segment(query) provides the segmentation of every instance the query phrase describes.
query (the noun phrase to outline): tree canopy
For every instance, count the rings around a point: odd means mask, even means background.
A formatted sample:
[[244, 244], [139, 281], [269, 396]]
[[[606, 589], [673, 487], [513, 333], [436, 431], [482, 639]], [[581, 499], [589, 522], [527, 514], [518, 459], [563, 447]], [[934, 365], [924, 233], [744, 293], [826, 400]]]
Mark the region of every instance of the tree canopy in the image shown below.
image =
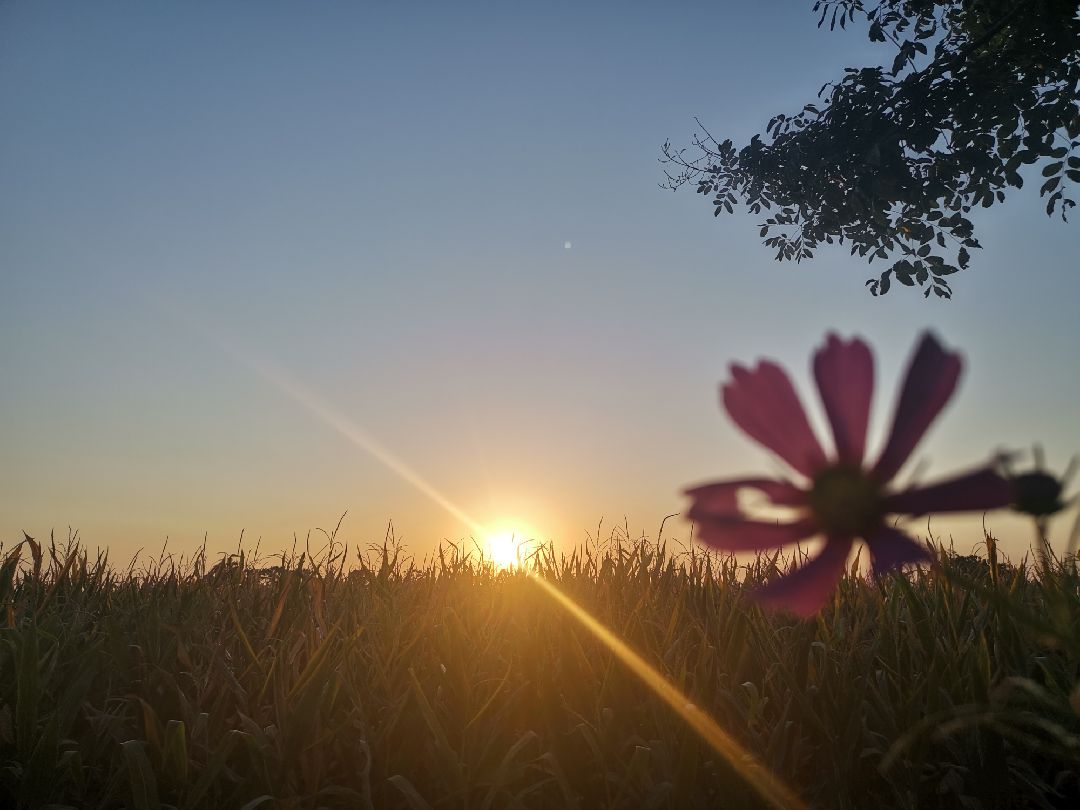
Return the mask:
[[1074, 203], [1068, 192], [1080, 179], [1080, 0], [883, 0], [877, 4], [853, 0], [817, 0], [818, 26], [846, 29], [864, 23], [869, 39], [890, 48], [891, 65], [845, 69], [841, 79], [823, 85], [816, 100], [794, 114], [778, 114], [742, 149], [714, 137], [703, 125], [688, 148], [662, 147], [669, 189], [690, 185], [711, 200], [716, 216], [741, 204], [753, 214], [767, 212], [759, 233], [777, 260], [810, 260], [822, 243], [849, 246], [852, 255], [892, 263], [865, 283], [874, 296], [888, 292], [893, 281], [924, 288], [924, 296], [952, 297], [948, 276], [969, 267], [972, 250], [981, 247], [969, 214], [973, 208], [1002, 202], [1010, 188], [1020, 188], [1036, 163], [1047, 214], [1065, 216]]

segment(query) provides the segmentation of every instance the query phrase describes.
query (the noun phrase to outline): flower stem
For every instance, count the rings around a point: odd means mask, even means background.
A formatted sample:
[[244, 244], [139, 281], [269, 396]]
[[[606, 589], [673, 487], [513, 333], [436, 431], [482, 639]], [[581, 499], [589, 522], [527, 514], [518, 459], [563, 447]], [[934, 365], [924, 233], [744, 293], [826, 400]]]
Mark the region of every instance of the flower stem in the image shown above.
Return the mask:
[[1043, 580], [1048, 582], [1051, 571], [1052, 554], [1048, 540], [1046, 536], [1046, 519], [1037, 516], [1034, 521], [1037, 537], [1037, 546], [1039, 555], [1041, 572]]

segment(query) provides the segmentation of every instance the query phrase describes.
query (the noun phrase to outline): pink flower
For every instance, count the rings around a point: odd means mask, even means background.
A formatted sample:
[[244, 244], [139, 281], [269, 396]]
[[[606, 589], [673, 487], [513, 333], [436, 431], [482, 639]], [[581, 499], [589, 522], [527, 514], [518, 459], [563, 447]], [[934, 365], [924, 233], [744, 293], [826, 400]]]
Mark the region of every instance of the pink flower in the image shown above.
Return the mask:
[[[753, 370], [733, 364], [730, 381], [722, 387], [722, 402], [732, 420], [747, 434], [773, 452], [807, 480], [803, 485], [777, 479], [751, 478], [710, 483], [686, 490], [692, 501], [688, 514], [702, 542], [723, 550], [755, 552], [818, 536], [826, 538], [822, 552], [793, 572], [757, 590], [756, 597], [769, 606], [786, 608], [806, 617], [820, 608], [842, 575], [856, 538], [868, 544], [874, 574], [878, 577], [905, 564], [929, 560], [928, 550], [891, 525], [888, 516], [991, 509], [1008, 505], [1012, 496], [1010, 484], [989, 465], [937, 484], [894, 492], [887, 487], [952, 395], [961, 376], [961, 355], [944, 350], [932, 334], [924, 333], [909, 364], [885, 447], [872, 467], [863, 465], [874, 378], [873, 356], [868, 345], [858, 338], [845, 342], [832, 333], [813, 357], [813, 371], [836, 446], [835, 458], [829, 459], [812, 430], [787, 373], [777, 364], [763, 359]], [[797, 514], [789, 523], [751, 519], [738, 505], [741, 490], [758, 490], [774, 506], [793, 507]]]

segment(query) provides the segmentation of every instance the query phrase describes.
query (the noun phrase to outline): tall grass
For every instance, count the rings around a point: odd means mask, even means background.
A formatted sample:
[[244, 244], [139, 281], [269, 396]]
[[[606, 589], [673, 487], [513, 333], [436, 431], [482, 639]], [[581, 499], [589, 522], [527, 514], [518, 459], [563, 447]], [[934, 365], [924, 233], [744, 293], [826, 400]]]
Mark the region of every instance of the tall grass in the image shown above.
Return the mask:
[[[120, 572], [76, 544], [43, 549], [28, 540], [5, 554], [0, 579], [0, 806], [313, 808], [754, 807], [757, 801], [737, 773], [524, 574], [499, 571], [451, 546], [417, 562], [392, 542], [363, 555], [349, 554], [333, 542], [319, 558], [288, 554], [269, 565], [240, 553], [217, 561], [161, 559]], [[559, 557], [544, 548], [531, 565], [635, 648], [813, 807], [1065, 807], [1080, 794], [1080, 581], [1070, 560], [1044, 573], [939, 551], [939, 567], [875, 583], [849, 575], [820, 617], [807, 621], [761, 612], [744, 590], [788, 563], [768, 556], [741, 568], [733, 559], [669, 552], [664, 544], [643, 541], [589, 546]]]

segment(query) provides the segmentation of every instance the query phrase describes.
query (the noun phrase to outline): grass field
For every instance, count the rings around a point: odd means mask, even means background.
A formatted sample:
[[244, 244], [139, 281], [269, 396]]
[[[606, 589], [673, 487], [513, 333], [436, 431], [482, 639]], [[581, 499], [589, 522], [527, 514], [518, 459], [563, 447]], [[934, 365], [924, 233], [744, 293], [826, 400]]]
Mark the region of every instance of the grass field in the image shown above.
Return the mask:
[[[161, 561], [119, 572], [76, 545], [51, 550], [26, 542], [5, 553], [0, 588], [0, 806], [308, 808], [758, 807], [763, 803], [742, 778], [739, 765], [724, 760], [525, 573], [494, 570], [448, 546], [432, 559], [413, 561], [391, 543], [360, 556], [333, 544], [315, 561], [305, 554], [255, 562], [240, 555], [215, 560]], [[787, 562], [763, 557], [749, 567], [698, 553], [673, 553], [657, 543], [624, 541], [583, 548], [571, 556], [537, 555], [533, 568], [628, 643], [812, 807], [1067, 807], [1080, 793], [1080, 582], [1071, 563], [1043, 572], [998, 563], [992, 545], [989, 561], [939, 551], [939, 567], [875, 583], [850, 575], [820, 617], [806, 621], [763, 612], [747, 599], [742, 581], [757, 582]]]

